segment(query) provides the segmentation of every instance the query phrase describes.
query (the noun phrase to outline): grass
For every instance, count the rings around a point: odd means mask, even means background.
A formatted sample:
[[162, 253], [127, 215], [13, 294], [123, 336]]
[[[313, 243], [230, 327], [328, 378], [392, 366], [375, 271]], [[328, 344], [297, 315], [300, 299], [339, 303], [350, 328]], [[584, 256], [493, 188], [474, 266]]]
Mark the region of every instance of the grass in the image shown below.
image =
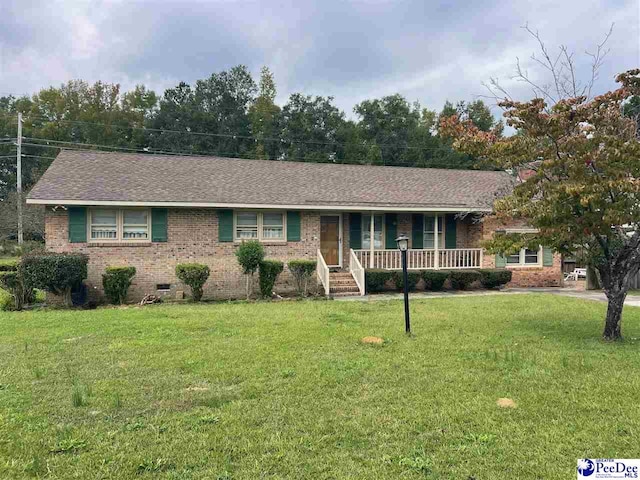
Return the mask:
[[[610, 345], [599, 340], [605, 304], [549, 295], [497, 295], [412, 301], [413, 338], [403, 334], [402, 302], [305, 302], [155, 306], [76, 311], [0, 312], [0, 478], [78, 478], [255, 479], [259, 478], [546, 479], [574, 478], [577, 457], [634, 458], [640, 429], [640, 341], [640, 309], [626, 308], [624, 322], [625, 342]], [[385, 338], [384, 345], [362, 345], [359, 340], [368, 334]], [[498, 408], [497, 398], [513, 398], [518, 408]]]

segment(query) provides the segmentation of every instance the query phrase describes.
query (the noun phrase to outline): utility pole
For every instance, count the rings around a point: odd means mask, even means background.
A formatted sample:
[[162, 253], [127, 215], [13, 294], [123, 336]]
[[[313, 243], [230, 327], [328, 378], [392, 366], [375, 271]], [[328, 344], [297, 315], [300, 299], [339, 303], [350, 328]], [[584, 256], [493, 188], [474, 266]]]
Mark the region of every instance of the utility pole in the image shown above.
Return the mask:
[[20, 246], [23, 242], [23, 220], [22, 189], [22, 167], [21, 163], [22, 133], [22, 113], [18, 112], [17, 146], [17, 202], [18, 224], [18, 243]]

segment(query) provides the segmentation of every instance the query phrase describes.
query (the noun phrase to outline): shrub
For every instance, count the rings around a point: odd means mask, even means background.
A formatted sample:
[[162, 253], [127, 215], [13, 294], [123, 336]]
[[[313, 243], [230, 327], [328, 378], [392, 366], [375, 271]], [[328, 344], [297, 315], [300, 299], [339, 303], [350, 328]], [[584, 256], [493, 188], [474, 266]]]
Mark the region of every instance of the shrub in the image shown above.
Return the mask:
[[473, 270], [452, 270], [450, 274], [451, 285], [453, 289], [458, 289], [463, 290], [467, 289], [470, 285], [481, 278], [480, 272]]
[[191, 288], [192, 294], [193, 301], [200, 301], [203, 295], [203, 287], [210, 275], [210, 270], [207, 265], [195, 263], [185, 263], [176, 265], [176, 275], [180, 280]]
[[512, 275], [512, 271], [505, 269], [482, 269], [478, 270], [481, 276], [480, 280], [483, 287], [489, 289], [498, 287], [506, 284], [511, 281]]
[[307, 296], [308, 283], [316, 269], [316, 260], [308, 260], [300, 259], [298, 260], [292, 260], [288, 263], [288, 267], [294, 278], [297, 293], [302, 296]]
[[421, 276], [424, 281], [425, 285], [425, 290], [436, 291], [441, 291], [445, 282], [451, 273], [447, 271], [435, 270], [421, 270]]
[[9, 257], [5, 258], [0, 258], [0, 272], [7, 271], [16, 271], [18, 268], [19, 258], [15, 257]]
[[87, 265], [88, 257], [82, 254], [68, 253], [57, 253], [43, 252], [28, 255], [22, 258], [19, 269], [24, 282], [32, 288], [39, 288], [56, 295], [63, 295], [66, 306], [72, 306], [71, 292], [74, 287], [79, 287], [87, 276]]
[[370, 269], [365, 271], [365, 278], [366, 292], [369, 293], [379, 292], [384, 290], [386, 282], [394, 278], [394, 272], [392, 271], [380, 269]]
[[9, 297], [2, 300], [2, 309], [5, 310], [13, 309], [18, 310], [22, 310], [24, 299], [24, 291], [23, 284], [18, 271], [2, 271], [0, 274], [0, 287], [6, 291]]
[[246, 291], [247, 295], [247, 299], [249, 299], [251, 295], [251, 282], [254, 274], [259, 269], [260, 263], [264, 260], [265, 254], [264, 247], [256, 240], [250, 240], [242, 243], [235, 252], [238, 262], [243, 270], [243, 272], [247, 277]]
[[272, 296], [274, 286], [277, 278], [284, 268], [283, 262], [276, 260], [264, 260], [260, 263], [259, 272], [259, 278], [260, 290], [263, 297], [267, 298]]
[[112, 304], [122, 304], [125, 302], [128, 289], [132, 283], [132, 280], [136, 273], [135, 267], [125, 266], [118, 266], [114, 267], [107, 267], [102, 277], [102, 281], [105, 294]]
[[[407, 271], [408, 283], [408, 291], [414, 291], [418, 282], [420, 279], [420, 272], [412, 271]], [[393, 276], [393, 280], [397, 289], [400, 291], [404, 291], [403, 271], [395, 271]]]

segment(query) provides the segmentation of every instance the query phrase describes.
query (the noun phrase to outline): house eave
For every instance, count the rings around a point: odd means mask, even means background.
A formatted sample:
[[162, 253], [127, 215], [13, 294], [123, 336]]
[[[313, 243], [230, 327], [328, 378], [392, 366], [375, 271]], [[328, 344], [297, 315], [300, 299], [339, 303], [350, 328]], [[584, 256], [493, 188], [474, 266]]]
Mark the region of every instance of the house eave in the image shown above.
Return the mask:
[[195, 208], [242, 209], [276, 209], [299, 210], [334, 211], [372, 211], [395, 212], [435, 212], [468, 213], [474, 212], [483, 213], [492, 213], [492, 208], [482, 207], [448, 206], [406, 206], [384, 205], [343, 205], [333, 204], [329, 205], [307, 204], [302, 205], [288, 204], [264, 204], [230, 203], [186, 202], [125, 201], [97, 200], [40, 199], [28, 198], [26, 204], [45, 205], [88, 206], [149, 207]]

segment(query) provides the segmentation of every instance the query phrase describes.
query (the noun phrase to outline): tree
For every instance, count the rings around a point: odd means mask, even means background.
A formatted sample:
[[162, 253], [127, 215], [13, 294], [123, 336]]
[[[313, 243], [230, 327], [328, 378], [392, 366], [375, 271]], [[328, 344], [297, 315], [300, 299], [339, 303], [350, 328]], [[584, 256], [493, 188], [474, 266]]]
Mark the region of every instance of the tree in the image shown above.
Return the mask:
[[251, 127], [251, 133], [255, 138], [255, 147], [253, 157], [261, 159], [277, 159], [279, 148], [278, 142], [272, 140], [279, 135], [277, 131], [280, 111], [280, 107], [275, 104], [275, 99], [277, 91], [273, 74], [265, 65], [261, 70], [261, 75], [258, 88], [259, 94], [249, 109], [249, 116]]
[[589, 100], [586, 94], [562, 99], [551, 105], [542, 97], [523, 103], [510, 100], [499, 102], [505, 110], [506, 123], [519, 133], [502, 139], [493, 132], [482, 131], [469, 120], [461, 121], [455, 116], [443, 119], [440, 128], [455, 137], [454, 147], [493, 162], [499, 167], [516, 171], [525, 168], [534, 172], [524, 182], [516, 185], [512, 192], [495, 203], [497, 216], [508, 218], [522, 218], [539, 230], [535, 235], [510, 234], [495, 237], [487, 246], [498, 253], [510, 253], [524, 245], [548, 245], [563, 253], [570, 253], [579, 249], [584, 250], [588, 264], [597, 270], [608, 301], [603, 338], [610, 340], [621, 339], [621, 315], [628, 288], [628, 279], [640, 270], [640, 159], [640, 143], [636, 119], [625, 115], [624, 109], [635, 95], [640, 95], [640, 68], [619, 75], [615, 80], [622, 85], [617, 89]]

